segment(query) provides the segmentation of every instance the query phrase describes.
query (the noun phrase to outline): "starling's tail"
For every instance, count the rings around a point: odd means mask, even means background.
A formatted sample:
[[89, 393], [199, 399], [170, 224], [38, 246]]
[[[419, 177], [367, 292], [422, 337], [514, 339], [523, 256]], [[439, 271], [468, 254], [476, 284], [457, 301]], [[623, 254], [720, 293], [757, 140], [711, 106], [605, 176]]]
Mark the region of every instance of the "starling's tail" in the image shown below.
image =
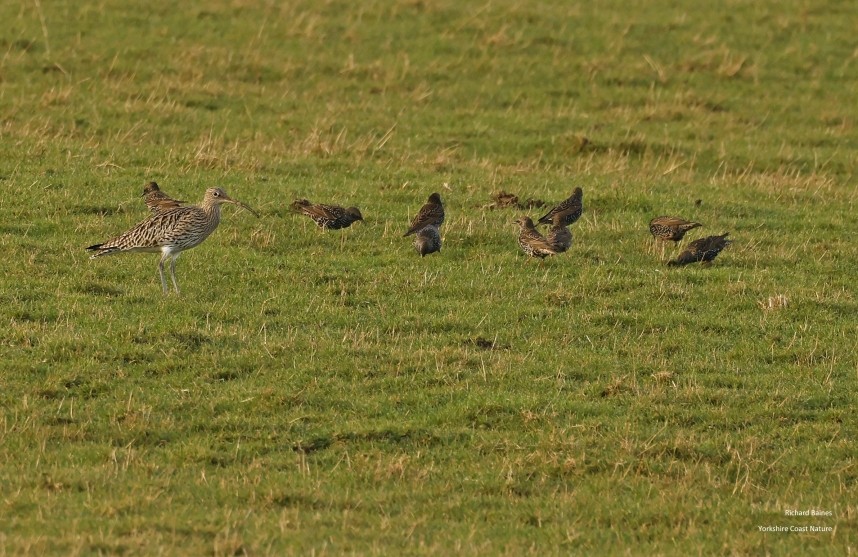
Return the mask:
[[91, 256], [91, 258], [117, 253], [122, 250], [117, 247], [104, 247], [103, 248], [104, 244], [98, 244], [87, 247], [85, 250], [95, 252]]
[[304, 199], [296, 199], [290, 206], [291, 209], [297, 212], [301, 212], [306, 207], [311, 205], [311, 201]]

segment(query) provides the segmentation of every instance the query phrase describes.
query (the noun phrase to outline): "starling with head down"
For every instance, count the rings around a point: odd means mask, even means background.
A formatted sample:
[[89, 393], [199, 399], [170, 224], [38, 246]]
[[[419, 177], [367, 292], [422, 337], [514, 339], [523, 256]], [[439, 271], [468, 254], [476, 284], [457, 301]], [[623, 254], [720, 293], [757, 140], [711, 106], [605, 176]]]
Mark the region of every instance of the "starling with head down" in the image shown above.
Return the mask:
[[416, 233], [414, 241], [414, 246], [417, 252], [423, 257], [429, 254], [440, 251], [442, 242], [438, 227], [434, 225], [428, 225]]
[[667, 265], [672, 266], [679, 266], [697, 262], [708, 264], [725, 248], [733, 242], [725, 238], [730, 234], [726, 232], [719, 236], [710, 236], [693, 241], [687, 247], [676, 259], [668, 262]]
[[576, 187], [571, 196], [552, 209], [537, 221], [541, 224], [552, 224], [555, 214], [564, 214], [563, 225], [566, 226], [571, 225], [581, 217], [583, 211], [582, 198], [582, 188]]
[[349, 227], [352, 223], [363, 220], [362, 214], [358, 208], [354, 207], [344, 208], [338, 205], [314, 204], [305, 199], [300, 199], [295, 201], [291, 205], [292, 209], [311, 218], [320, 228], [325, 229], [335, 230]]
[[157, 183], [153, 181], [145, 185], [142, 195], [144, 202], [152, 213], [180, 207], [187, 202], [176, 200], [161, 191]]
[[572, 233], [563, 223], [565, 216], [561, 213], [555, 215], [553, 219], [553, 223], [546, 236], [546, 240], [551, 247], [558, 253], [566, 252], [571, 246], [573, 238]]
[[522, 216], [514, 222], [520, 226], [520, 232], [518, 238], [519, 245], [526, 254], [532, 257], [544, 258], [558, 253], [554, 246], [551, 245], [536, 229], [531, 218], [526, 216]]
[[445, 213], [439, 193], [432, 193], [426, 202], [413, 219], [409, 228], [403, 236], [407, 236], [415, 233], [430, 225], [437, 227], [441, 226], [445, 219]]
[[702, 224], [685, 220], [677, 217], [665, 216], [660, 216], [651, 220], [649, 224], [649, 230], [653, 237], [660, 240], [677, 242], [681, 241], [686, 233], [690, 230], [702, 226]]

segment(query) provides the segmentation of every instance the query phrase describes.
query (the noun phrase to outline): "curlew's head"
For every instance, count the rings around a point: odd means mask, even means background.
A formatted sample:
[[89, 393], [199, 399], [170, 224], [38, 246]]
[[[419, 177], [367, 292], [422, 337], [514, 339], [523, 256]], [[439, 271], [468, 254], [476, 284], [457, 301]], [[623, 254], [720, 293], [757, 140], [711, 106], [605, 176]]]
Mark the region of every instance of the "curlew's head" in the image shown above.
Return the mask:
[[234, 204], [247, 210], [258, 218], [259, 214], [247, 205], [228, 196], [222, 188], [210, 188], [205, 191], [202, 205], [210, 207], [218, 206], [224, 203]]
[[360, 221], [364, 220], [362, 215], [360, 211], [357, 207], [349, 207], [345, 209], [345, 212], [350, 215], [356, 220], [360, 220]]

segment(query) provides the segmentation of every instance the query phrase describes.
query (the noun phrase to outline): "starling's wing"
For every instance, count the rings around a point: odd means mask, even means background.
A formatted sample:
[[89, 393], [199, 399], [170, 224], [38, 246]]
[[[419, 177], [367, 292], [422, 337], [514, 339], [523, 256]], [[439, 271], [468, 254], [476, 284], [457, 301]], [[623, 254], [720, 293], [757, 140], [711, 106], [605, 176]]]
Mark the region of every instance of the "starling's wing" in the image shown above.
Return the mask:
[[663, 216], [653, 220], [652, 223], [672, 228], [677, 227], [681, 227], [686, 225], [693, 224], [689, 221], [676, 217]]
[[553, 246], [540, 234], [536, 231], [526, 230], [521, 233], [521, 240], [530, 246], [534, 252], [555, 255], [557, 252]]
[[564, 220], [567, 225], [575, 222], [580, 216], [583, 210], [582, 201], [582, 192], [581, 188], [576, 188], [571, 196], [559, 204], [537, 221], [541, 224], [550, 224], [556, 214], [563, 213], [567, 216]]
[[337, 219], [343, 215], [345, 211], [341, 207], [318, 204], [316, 205], [312, 205], [306, 208], [307, 215], [333, 221]]
[[434, 204], [425, 204], [413, 219], [410, 227], [404, 236], [412, 234], [430, 225], [435, 226], [440, 226], [444, 220], [444, 210], [442, 205]]

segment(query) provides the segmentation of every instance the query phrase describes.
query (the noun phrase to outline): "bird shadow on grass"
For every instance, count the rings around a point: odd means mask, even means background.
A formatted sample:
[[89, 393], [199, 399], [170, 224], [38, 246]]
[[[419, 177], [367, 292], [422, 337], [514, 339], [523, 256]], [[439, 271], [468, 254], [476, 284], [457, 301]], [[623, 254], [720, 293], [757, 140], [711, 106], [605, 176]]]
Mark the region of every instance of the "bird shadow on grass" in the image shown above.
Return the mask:
[[112, 297], [117, 297], [123, 294], [123, 291], [115, 287], [98, 284], [87, 284], [77, 289], [78, 292], [85, 294]]
[[118, 206], [90, 205], [79, 205], [73, 207], [70, 212], [73, 214], [82, 215], [99, 215], [103, 216], [115, 214], [126, 213], [124, 209]]

